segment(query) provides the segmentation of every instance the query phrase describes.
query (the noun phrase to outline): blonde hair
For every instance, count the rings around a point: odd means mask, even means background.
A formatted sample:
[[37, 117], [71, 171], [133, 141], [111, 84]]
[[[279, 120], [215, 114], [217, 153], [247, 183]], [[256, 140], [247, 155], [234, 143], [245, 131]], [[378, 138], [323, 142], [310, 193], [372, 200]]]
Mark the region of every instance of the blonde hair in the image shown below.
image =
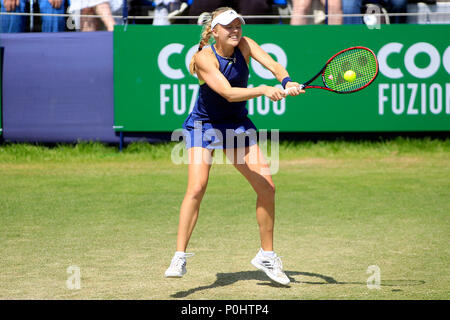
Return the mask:
[[204, 22], [200, 40], [198, 48], [198, 50], [193, 56], [190, 63], [189, 67], [189, 71], [192, 75], [196, 73], [195, 57], [199, 51], [200, 51], [206, 46], [210, 43], [212, 35], [211, 23], [214, 18], [223, 12], [227, 11], [228, 10], [234, 10], [230, 7], [221, 7], [212, 12], [210, 18], [208, 19]]

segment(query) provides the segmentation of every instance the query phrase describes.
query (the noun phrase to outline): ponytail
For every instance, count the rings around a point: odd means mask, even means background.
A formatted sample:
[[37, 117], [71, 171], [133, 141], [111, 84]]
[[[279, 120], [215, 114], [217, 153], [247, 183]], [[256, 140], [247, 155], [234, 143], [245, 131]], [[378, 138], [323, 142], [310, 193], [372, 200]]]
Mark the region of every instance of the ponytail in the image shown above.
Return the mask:
[[212, 19], [209, 19], [205, 22], [201, 36], [201, 39], [199, 43], [198, 50], [193, 56], [190, 63], [189, 67], [189, 71], [192, 75], [196, 73], [195, 58], [196, 54], [209, 44], [212, 34], [211, 25]]

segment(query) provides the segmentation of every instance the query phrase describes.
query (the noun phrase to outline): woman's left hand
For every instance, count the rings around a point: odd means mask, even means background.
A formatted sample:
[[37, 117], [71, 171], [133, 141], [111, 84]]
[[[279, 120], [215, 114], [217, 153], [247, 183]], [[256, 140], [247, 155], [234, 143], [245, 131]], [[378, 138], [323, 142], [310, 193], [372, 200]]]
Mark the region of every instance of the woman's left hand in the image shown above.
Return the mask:
[[[285, 89], [288, 89], [288, 93], [290, 96], [296, 96], [302, 93], [305, 93], [305, 90], [301, 89], [300, 88], [300, 84], [296, 82], [288, 82], [285, 87]], [[288, 88], [293, 88], [291, 89]]]

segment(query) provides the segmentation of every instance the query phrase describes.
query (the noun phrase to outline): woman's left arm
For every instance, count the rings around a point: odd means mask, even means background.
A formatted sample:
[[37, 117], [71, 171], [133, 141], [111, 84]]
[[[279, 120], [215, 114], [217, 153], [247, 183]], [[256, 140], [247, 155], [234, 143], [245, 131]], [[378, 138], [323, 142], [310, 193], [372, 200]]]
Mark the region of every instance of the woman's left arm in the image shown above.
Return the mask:
[[[276, 78], [280, 83], [287, 77], [289, 77], [289, 73], [287, 71], [281, 64], [277, 62], [266, 52], [253, 40], [247, 37], [243, 37], [239, 46], [247, 60], [251, 57], [258, 61], [262, 65], [266, 68], [273, 73]], [[296, 87], [298, 88], [300, 85], [298, 82], [290, 81], [286, 83], [285, 88]], [[289, 92], [290, 95], [297, 95], [306, 91], [298, 89], [296, 90], [292, 89]]]

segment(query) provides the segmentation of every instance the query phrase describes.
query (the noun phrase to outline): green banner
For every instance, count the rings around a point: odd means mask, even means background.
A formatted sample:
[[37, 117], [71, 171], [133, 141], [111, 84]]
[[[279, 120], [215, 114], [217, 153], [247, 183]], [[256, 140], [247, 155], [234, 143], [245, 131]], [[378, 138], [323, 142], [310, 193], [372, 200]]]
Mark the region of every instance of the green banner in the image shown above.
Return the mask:
[[[264, 97], [249, 100], [247, 104], [249, 115], [259, 129], [278, 129], [285, 132], [360, 132], [405, 131], [450, 131], [450, 25], [383, 25], [378, 29], [370, 29], [364, 25], [348, 25], [336, 26], [244, 25], [243, 34], [253, 39], [277, 61], [286, 67], [292, 79], [301, 83], [308, 80], [319, 71], [330, 57], [342, 49], [354, 46], [365, 46], [373, 50], [378, 56], [380, 69], [378, 77], [368, 88], [353, 94], [337, 94], [323, 90], [311, 89], [304, 95], [287, 98], [275, 103]], [[116, 26], [114, 33], [114, 83], [115, 89], [114, 126], [117, 131], [157, 131], [166, 132], [181, 128], [184, 120], [193, 107], [199, 90], [198, 79], [187, 72], [190, 59], [197, 49], [201, 28], [194, 25], [150, 26], [129, 26]], [[270, 72], [253, 60], [249, 64], [250, 71], [249, 86], [270, 85], [280, 85]]]

